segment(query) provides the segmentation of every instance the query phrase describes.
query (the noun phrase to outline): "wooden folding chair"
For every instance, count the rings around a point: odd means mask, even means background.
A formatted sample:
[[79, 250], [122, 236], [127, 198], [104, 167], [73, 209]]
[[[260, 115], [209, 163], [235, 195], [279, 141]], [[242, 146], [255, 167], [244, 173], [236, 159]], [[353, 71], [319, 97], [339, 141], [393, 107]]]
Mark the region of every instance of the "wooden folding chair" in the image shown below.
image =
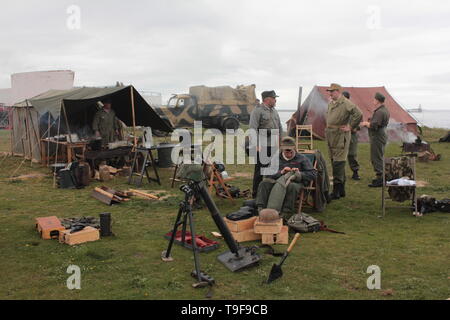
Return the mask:
[[[310, 181], [309, 185], [301, 190], [298, 200], [298, 208], [297, 212], [300, 213], [303, 207], [303, 205], [307, 205], [311, 207], [315, 207], [315, 203], [314, 196], [311, 195], [316, 191], [317, 180], [317, 176], [314, 180]], [[317, 169], [317, 163], [318, 161], [316, 155], [316, 151], [314, 150], [305, 150], [302, 152], [298, 152], [305, 156], [310, 160], [312, 164], [314, 169]]]
[[[234, 201], [233, 197], [232, 197], [228, 187], [226, 184], [227, 181], [233, 180], [233, 178], [228, 178], [224, 179], [214, 163], [209, 164], [205, 163], [204, 164], [204, 172], [206, 171], [209, 173], [208, 180], [208, 185], [209, 193], [212, 194], [212, 189], [214, 188], [217, 196], [223, 197], [230, 200]], [[225, 194], [223, 194], [220, 190], [219, 186], [224, 190]], [[205, 166], [206, 166], [211, 170], [205, 170]]]
[[[409, 186], [387, 185], [387, 182], [394, 179], [398, 179], [407, 176], [411, 180], [417, 181], [416, 178], [416, 161], [414, 156], [408, 155], [410, 156], [392, 157], [388, 157], [384, 158], [383, 165], [383, 174], [382, 197], [382, 217], [385, 217], [386, 208], [409, 208], [414, 209], [414, 212], [417, 212], [417, 197], [416, 186]], [[395, 201], [389, 196], [389, 188], [409, 188], [411, 192], [410, 198], [403, 201], [411, 200], [411, 205], [405, 206], [397, 206], [387, 205], [387, 200]], [[408, 166], [404, 166], [404, 170], [393, 170], [394, 165], [397, 166], [401, 162]]]

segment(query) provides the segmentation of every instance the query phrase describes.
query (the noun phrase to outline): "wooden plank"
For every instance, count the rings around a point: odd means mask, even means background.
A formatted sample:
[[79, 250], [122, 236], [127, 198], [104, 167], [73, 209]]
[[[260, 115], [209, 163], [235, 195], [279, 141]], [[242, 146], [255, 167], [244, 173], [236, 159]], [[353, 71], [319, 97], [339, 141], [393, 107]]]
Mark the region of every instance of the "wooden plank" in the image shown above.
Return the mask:
[[137, 194], [141, 196], [147, 197], [152, 199], [159, 200], [159, 197], [158, 197], [154, 195], [143, 192], [139, 190], [133, 189], [129, 189], [129, 191], [134, 192], [132, 193]]

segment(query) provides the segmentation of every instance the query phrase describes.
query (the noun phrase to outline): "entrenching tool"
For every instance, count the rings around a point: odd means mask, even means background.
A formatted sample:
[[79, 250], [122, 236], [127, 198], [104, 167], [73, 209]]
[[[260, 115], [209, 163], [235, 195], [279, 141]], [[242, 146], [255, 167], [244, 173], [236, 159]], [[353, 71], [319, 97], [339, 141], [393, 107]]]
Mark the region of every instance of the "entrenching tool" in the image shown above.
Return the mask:
[[289, 254], [293, 248], [296, 242], [300, 236], [300, 233], [296, 233], [288, 248], [282, 257], [279, 265], [275, 264], [273, 265], [268, 278], [267, 283], [270, 283], [275, 280], [281, 277], [283, 274], [281, 267], [284, 262]]

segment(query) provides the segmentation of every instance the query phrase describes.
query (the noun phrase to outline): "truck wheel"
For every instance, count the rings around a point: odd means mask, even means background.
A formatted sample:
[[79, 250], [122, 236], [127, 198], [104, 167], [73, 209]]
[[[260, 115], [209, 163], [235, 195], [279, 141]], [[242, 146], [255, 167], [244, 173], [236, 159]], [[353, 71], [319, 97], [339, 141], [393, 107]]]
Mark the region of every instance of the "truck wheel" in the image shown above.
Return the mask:
[[239, 120], [238, 120], [235, 118], [227, 118], [223, 121], [222, 125], [222, 129], [224, 130], [229, 129], [236, 130], [238, 129], [240, 125]]

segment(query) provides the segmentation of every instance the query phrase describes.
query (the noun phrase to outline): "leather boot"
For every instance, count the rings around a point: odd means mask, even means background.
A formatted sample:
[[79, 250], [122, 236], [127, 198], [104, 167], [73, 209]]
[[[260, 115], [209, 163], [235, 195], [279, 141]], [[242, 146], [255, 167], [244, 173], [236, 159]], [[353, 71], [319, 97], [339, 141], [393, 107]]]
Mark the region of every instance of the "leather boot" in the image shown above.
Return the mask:
[[367, 185], [370, 187], [381, 187], [383, 186], [383, 182], [382, 178], [376, 178], [378, 179], [374, 179], [371, 184]]
[[346, 196], [345, 189], [345, 182], [344, 184], [340, 184], [339, 186], [340, 190], [339, 188], [340, 197], [342, 197], [342, 198]]
[[355, 180], [361, 180], [360, 176], [358, 174], [358, 170], [354, 170], [353, 172], [352, 179]]
[[337, 183], [335, 184], [333, 184], [333, 191], [331, 195], [331, 199], [334, 200], [340, 199], [341, 195], [340, 197], [340, 189], [341, 191], [340, 186], [342, 184]]

